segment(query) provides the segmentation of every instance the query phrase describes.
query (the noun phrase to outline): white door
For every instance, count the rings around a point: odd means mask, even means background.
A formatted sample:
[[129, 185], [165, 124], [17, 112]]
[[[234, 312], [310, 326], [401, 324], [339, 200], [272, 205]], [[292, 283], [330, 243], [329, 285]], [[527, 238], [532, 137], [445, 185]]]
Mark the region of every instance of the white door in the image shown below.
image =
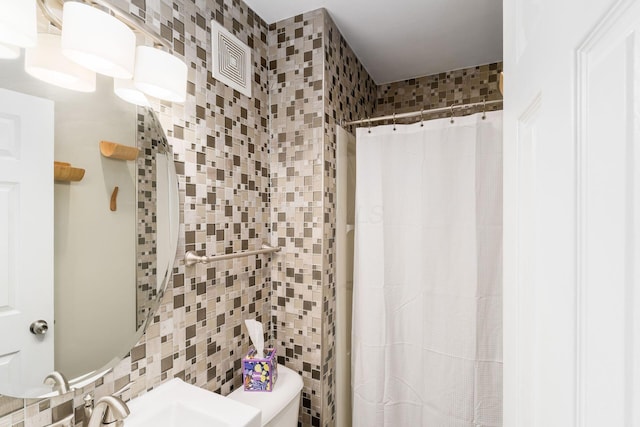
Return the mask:
[[[53, 151], [54, 144], [53, 102], [0, 88], [0, 394], [19, 396], [30, 391], [32, 385], [41, 384], [47, 374], [53, 371]], [[30, 332], [31, 323], [38, 320], [45, 320], [50, 327], [45, 335], [36, 335]]]
[[505, 137], [504, 146], [504, 427], [623, 427], [640, 426], [640, 55], [640, 1], [632, 0], [504, 0]]

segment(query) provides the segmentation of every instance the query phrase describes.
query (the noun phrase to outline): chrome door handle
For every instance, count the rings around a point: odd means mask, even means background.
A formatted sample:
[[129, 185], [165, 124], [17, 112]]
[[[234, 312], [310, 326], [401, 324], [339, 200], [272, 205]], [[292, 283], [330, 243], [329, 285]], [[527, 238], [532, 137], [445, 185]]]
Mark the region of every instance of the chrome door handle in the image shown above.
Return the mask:
[[38, 320], [33, 322], [30, 326], [30, 331], [35, 335], [45, 335], [48, 330], [48, 323], [44, 320]]

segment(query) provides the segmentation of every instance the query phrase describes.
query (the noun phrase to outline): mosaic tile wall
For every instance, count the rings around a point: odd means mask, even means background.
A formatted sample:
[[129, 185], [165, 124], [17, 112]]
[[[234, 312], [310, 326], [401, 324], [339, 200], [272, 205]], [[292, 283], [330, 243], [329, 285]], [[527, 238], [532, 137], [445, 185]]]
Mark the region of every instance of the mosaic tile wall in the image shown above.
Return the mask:
[[325, 10], [321, 9], [279, 22], [271, 26], [269, 37], [272, 151], [272, 229], [280, 245], [286, 248], [284, 257], [276, 261], [272, 274], [274, 295], [273, 302], [274, 335], [280, 349], [285, 349], [281, 361], [303, 372], [305, 385], [303, 392], [302, 425], [334, 425], [335, 415], [334, 387], [335, 381], [335, 236], [336, 121], [373, 113], [377, 87], [352, 51]]
[[[241, 322], [245, 319], [255, 317], [269, 325], [271, 276], [269, 259], [263, 256], [227, 261], [208, 266], [184, 267], [181, 256], [189, 249], [211, 254], [257, 248], [270, 238], [270, 168], [268, 128], [267, 45], [267, 25], [241, 2], [234, 0], [205, 0], [183, 1], [159, 0], [114, 0], [114, 4], [142, 18], [174, 47], [175, 55], [185, 60], [189, 67], [188, 99], [184, 105], [156, 103], [154, 107], [173, 147], [179, 178], [181, 209], [181, 229], [177, 260], [174, 269], [173, 280], [147, 333], [126, 358], [102, 379], [70, 395], [42, 400], [26, 400], [0, 397], [0, 427], [42, 427], [73, 413], [75, 426], [82, 423], [82, 396], [92, 390], [99, 397], [112, 393], [132, 380], [132, 387], [122, 395], [126, 400], [141, 394], [169, 378], [178, 377], [199, 386], [226, 394], [241, 384], [240, 358], [249, 344]], [[207, 70], [210, 57], [209, 22], [213, 17], [253, 49], [253, 98], [248, 98], [213, 80]]]
[[337, 125], [345, 121], [373, 115], [375, 107], [377, 86], [353, 52], [329, 15], [325, 13], [324, 49], [325, 53], [325, 84], [324, 95], [325, 99], [324, 150], [323, 168], [324, 230], [323, 265], [323, 335], [322, 353], [323, 369], [322, 373], [323, 385], [323, 407], [322, 422], [324, 426], [330, 426], [335, 424], [336, 409], [335, 404], [335, 379], [336, 303], [336, 204], [337, 185], [336, 176]]
[[322, 414], [322, 319], [324, 218], [322, 178], [323, 174], [324, 114], [323, 78], [324, 56], [323, 42], [324, 12], [320, 10], [291, 18], [271, 25], [269, 33], [269, 74], [272, 149], [271, 156], [271, 189], [272, 233], [278, 244], [283, 247], [283, 254], [274, 260], [272, 275], [273, 296], [272, 301], [273, 332], [280, 354], [279, 361], [302, 373], [304, 384], [302, 399], [301, 420], [303, 426], [320, 426]]
[[[450, 106], [452, 104], [463, 104], [481, 102], [485, 99], [489, 101], [502, 99], [498, 86], [500, 72], [504, 70], [502, 62], [456, 70], [418, 78], [381, 85], [377, 89], [377, 103], [375, 116], [382, 116], [417, 111], [422, 108], [426, 109]], [[447, 112], [424, 116], [430, 118], [447, 117], [451, 114]], [[487, 111], [498, 109], [502, 109], [502, 104], [495, 104], [487, 107]], [[414, 122], [415, 118], [400, 120], [396, 123]], [[477, 108], [474, 112], [482, 110]], [[464, 114], [471, 112], [466, 110]]]

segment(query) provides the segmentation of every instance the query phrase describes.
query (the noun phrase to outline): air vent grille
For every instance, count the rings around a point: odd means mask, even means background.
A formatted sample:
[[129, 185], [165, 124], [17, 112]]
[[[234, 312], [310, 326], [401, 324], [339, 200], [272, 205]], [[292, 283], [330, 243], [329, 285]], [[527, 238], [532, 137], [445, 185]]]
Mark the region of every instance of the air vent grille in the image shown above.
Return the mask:
[[247, 45], [241, 42], [234, 36], [216, 22], [212, 21], [211, 25], [212, 31], [212, 55], [213, 61], [212, 74], [214, 78], [250, 97], [251, 95], [251, 51]]

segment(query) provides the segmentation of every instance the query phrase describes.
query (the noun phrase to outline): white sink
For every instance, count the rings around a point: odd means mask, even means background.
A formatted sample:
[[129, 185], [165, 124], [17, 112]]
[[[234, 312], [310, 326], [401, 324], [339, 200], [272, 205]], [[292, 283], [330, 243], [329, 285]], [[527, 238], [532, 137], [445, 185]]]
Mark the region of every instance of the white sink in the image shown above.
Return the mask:
[[261, 421], [261, 410], [186, 383], [179, 379], [173, 379], [159, 386], [155, 389], [127, 403], [131, 413], [124, 421], [124, 427], [260, 427]]

